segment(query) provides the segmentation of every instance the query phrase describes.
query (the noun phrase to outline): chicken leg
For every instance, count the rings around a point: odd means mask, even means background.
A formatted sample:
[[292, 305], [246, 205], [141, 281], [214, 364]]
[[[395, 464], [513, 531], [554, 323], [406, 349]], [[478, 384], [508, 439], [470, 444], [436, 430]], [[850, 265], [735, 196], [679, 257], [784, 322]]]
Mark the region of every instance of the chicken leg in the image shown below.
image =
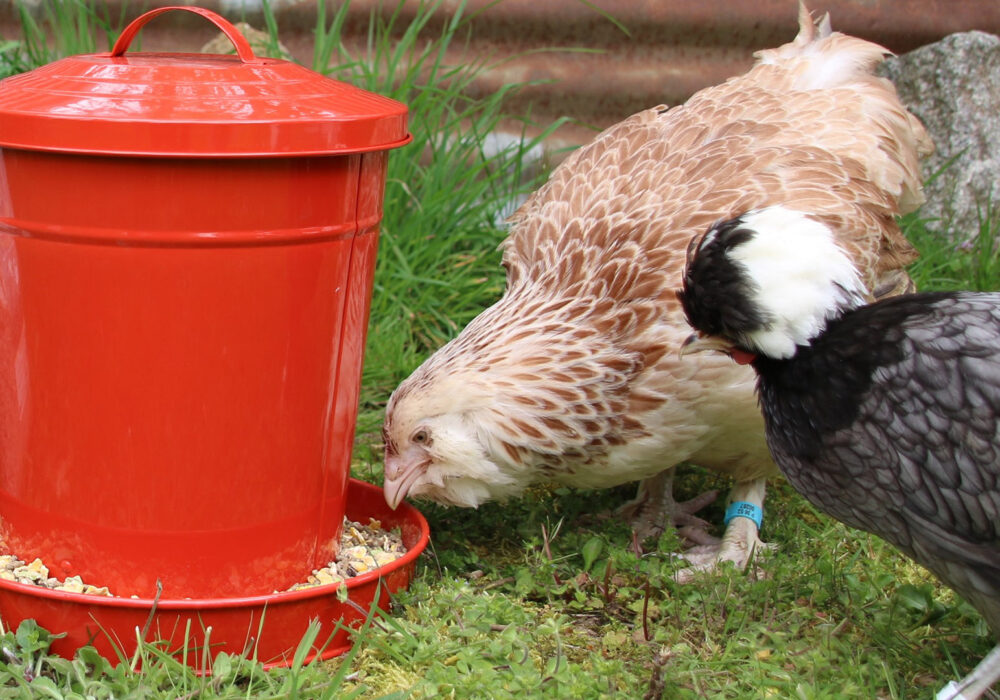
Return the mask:
[[708, 533], [711, 523], [694, 514], [717, 499], [717, 490], [707, 491], [690, 500], [678, 503], [673, 499], [673, 481], [676, 468], [671, 467], [639, 483], [636, 497], [621, 507], [618, 512], [630, 522], [639, 541], [659, 537], [664, 531], [668, 523], [673, 525], [684, 540], [697, 545], [709, 545], [719, 541]]
[[[763, 543], [759, 538], [759, 529], [756, 522], [748, 517], [738, 516], [731, 518], [727, 525], [722, 539], [715, 542], [697, 545], [683, 553], [682, 558], [691, 565], [677, 572], [674, 579], [681, 583], [689, 583], [701, 572], [714, 571], [721, 562], [731, 562], [739, 569], [743, 569], [751, 562], [754, 555], [765, 549], [772, 549], [773, 545]], [[766, 479], [758, 478], [736, 483], [731, 491], [728, 502], [751, 504], [762, 511], [766, 487]]]
[[953, 681], [948, 683], [936, 696], [936, 700], [973, 700], [980, 697], [988, 691], [990, 687], [1000, 679], [1000, 645], [997, 645], [967, 676], [957, 683]]

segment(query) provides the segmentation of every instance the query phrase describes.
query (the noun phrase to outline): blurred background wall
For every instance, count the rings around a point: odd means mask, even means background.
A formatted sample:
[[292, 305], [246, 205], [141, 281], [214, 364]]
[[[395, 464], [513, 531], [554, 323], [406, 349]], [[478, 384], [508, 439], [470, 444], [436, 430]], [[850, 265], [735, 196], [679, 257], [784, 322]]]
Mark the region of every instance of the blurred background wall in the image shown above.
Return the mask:
[[[495, 64], [472, 88], [486, 92], [513, 81], [538, 82], [518, 93], [508, 107], [512, 114], [528, 114], [541, 125], [563, 116], [572, 118], [550, 138], [549, 149], [585, 142], [599, 129], [649, 106], [680, 103], [698, 89], [745, 70], [755, 50], [791, 41], [797, 30], [797, 0], [541, 0], [467, 0], [464, 12], [476, 14], [467, 44], [458, 48], [450, 60], [465, 61], [484, 58]], [[974, 29], [1000, 35], [1000, 0], [811, 0], [814, 15], [829, 11], [834, 29], [871, 39], [899, 54], [933, 42], [949, 34]], [[197, 51], [218, 33], [208, 22], [184, 12], [159, 17], [143, 31], [142, 50]], [[271, 0], [283, 43], [295, 58], [309, 65], [312, 60], [312, 38], [316, 20], [316, 0]], [[259, 28], [265, 27], [259, 0], [204, 0], [181, 2], [107, 0], [99, 3], [109, 17], [129, 19], [150, 8], [173, 4], [196, 4], [218, 10], [234, 21], [244, 20]], [[351, 0], [346, 26], [348, 44], [363, 46], [372, 13], [389, 14], [398, 4], [393, 0]], [[14, 1], [0, 1], [0, 36], [15, 39], [18, 27]], [[443, 22], [463, 4], [458, 0], [445, 0], [434, 21]], [[404, 0], [401, 13], [412, 16], [420, 0]], [[44, 11], [45, 0], [21, 1], [36, 13]], [[342, 4], [329, 2], [330, 15]]]

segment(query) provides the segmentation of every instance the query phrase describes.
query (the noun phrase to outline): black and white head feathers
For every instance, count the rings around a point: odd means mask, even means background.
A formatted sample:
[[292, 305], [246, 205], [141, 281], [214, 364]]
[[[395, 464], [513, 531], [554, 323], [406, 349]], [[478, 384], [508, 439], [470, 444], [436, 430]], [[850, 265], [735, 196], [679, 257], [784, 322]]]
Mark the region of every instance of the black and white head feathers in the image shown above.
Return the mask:
[[836, 242], [832, 231], [823, 223], [803, 213], [779, 205], [749, 212], [715, 225], [689, 248], [682, 290], [678, 294], [689, 323], [703, 335], [717, 337], [744, 351], [777, 359], [788, 358], [822, 332], [830, 320], [865, 302], [867, 291], [852, 261]]

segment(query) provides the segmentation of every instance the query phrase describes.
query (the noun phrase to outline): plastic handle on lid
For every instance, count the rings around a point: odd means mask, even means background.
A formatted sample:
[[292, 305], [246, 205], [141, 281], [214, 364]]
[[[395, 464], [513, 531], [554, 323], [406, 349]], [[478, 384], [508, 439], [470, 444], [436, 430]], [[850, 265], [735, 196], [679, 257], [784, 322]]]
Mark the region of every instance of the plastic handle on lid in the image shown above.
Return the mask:
[[123, 56], [137, 33], [153, 18], [168, 11], [179, 10], [190, 12], [203, 16], [217, 26], [230, 40], [233, 44], [239, 57], [243, 63], [257, 63], [261, 61], [255, 56], [247, 39], [226, 19], [213, 11], [202, 8], [189, 6], [168, 6], [149, 11], [138, 17], [127, 26], [117, 40], [110, 53], [110, 57], [119, 57]]

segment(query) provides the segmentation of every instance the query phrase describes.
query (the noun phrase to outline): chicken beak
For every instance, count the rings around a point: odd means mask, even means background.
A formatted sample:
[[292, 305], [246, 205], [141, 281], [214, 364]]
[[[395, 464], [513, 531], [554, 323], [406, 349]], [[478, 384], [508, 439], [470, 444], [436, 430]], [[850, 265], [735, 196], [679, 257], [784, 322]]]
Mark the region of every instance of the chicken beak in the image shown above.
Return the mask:
[[709, 336], [696, 332], [688, 337], [682, 344], [679, 350], [680, 357], [694, 353], [712, 351], [726, 354], [738, 364], [743, 365], [748, 365], [754, 362], [757, 356], [756, 354], [739, 348], [728, 341], [716, 336]]
[[426, 472], [426, 468], [430, 463], [430, 459], [406, 459], [406, 455], [399, 457], [387, 457], [385, 463], [384, 496], [387, 503], [391, 509], [395, 510]]
[[733, 348], [732, 344], [725, 340], [716, 336], [710, 336], [704, 335], [699, 332], [695, 332], [688, 337], [682, 344], [679, 350], [679, 357], [696, 353], [712, 351], [728, 354], [732, 352]]

